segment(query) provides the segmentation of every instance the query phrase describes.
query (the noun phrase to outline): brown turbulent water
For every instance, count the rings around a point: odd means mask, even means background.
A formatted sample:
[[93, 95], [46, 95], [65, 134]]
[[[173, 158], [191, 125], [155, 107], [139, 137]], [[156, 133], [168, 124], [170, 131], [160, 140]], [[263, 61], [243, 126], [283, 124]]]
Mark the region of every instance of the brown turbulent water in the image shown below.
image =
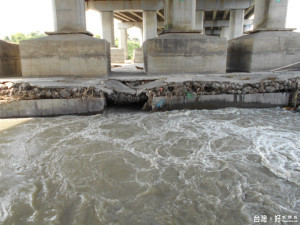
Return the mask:
[[286, 216], [293, 219], [292, 223], [282, 222], [276, 224], [299, 224], [300, 196], [300, 114], [286, 112], [280, 109], [226, 109], [211, 111], [177, 111], [157, 113], [148, 113], [127, 111], [119, 112], [110, 112], [103, 115], [77, 117], [69, 116], [54, 118], [36, 118], [0, 132], [0, 224], [9, 225], [33, 224], [37, 225], [50, 224], [75, 225], [120, 224], [128, 225], [225, 224], [257, 224], [254, 219], [261, 216], [267, 216], [268, 224], [275, 224], [275, 215]]

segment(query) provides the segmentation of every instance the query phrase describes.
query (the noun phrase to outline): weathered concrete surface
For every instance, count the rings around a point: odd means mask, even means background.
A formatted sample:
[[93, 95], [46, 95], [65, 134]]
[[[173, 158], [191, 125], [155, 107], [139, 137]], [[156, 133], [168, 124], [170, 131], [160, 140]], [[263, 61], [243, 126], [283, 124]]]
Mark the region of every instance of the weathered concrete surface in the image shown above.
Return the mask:
[[66, 32], [81, 33], [85, 33], [86, 31], [85, 5], [84, 1], [80, 0], [63, 0], [65, 1], [57, 0], [52, 0], [54, 5], [54, 27], [56, 32]]
[[[133, 104], [138, 105], [149, 110], [163, 110], [187, 108], [194, 109], [210, 109], [226, 107], [271, 107], [292, 105], [293, 96], [299, 96], [300, 76], [300, 72], [284, 72], [272, 73], [239, 74], [197, 75], [161, 76], [140, 76], [86, 79], [56, 78], [38, 78], [0, 79], [0, 116], [7, 117], [50, 116], [50, 115], [92, 113], [98, 112], [98, 108], [94, 109], [94, 99], [105, 99], [110, 104], [124, 105]], [[300, 101], [296, 101], [295, 108], [299, 106]]]
[[286, 28], [286, 24], [288, 5], [288, 0], [282, 0], [278, 1], [272, 0], [255, 0], [255, 10], [254, 14], [255, 14], [253, 26], [254, 30], [271, 30], [282, 29]]
[[124, 84], [119, 81], [115, 80], [107, 80], [103, 82], [104, 87], [108, 88], [120, 93], [134, 95], [136, 94], [136, 90], [133, 89]]
[[[103, 11], [124, 10], [159, 10], [164, 8], [164, 0], [134, 0], [130, 1], [126, 0], [103, 0], [99, 1], [88, 1], [86, 6], [90, 9]], [[253, 4], [253, 0], [221, 0], [223, 1], [217, 0], [197, 0], [197, 10], [205, 10], [210, 11], [219, 10], [244, 9], [248, 8], [249, 6]]]
[[143, 60], [143, 49], [141, 48], [137, 48], [139, 49], [135, 49], [134, 52], [134, 63], [141, 63], [145, 62]]
[[124, 49], [124, 59], [126, 60], [128, 57], [128, 38], [127, 29], [125, 28], [119, 29], [120, 31], [120, 36], [119, 47], [122, 49]]
[[86, 6], [90, 9], [100, 11], [106, 11], [125, 10], [154, 10], [154, 11], [162, 9], [164, 6], [164, 0], [136, 0], [132, 1], [124, 0], [106, 0], [102, 1], [88, 1]]
[[196, 0], [183, 1], [173, 0], [165, 0], [165, 28], [164, 32], [190, 32], [194, 30], [195, 30], [196, 22]]
[[[244, 84], [254, 84], [263, 82], [269, 80], [269, 79], [281, 81], [285, 81], [291, 79], [300, 79], [300, 72], [296, 71], [282, 72], [281, 71], [275, 72], [264, 72], [246, 73], [214, 74], [189, 74], [191, 75], [184, 74], [162, 75], [148, 76], [145, 74], [141, 75], [140, 73], [134, 74], [139, 71], [135, 67], [136, 65], [141, 66], [141, 64], [129, 64], [119, 68], [113, 68], [117, 71], [114, 76], [110, 76], [109, 80], [117, 80], [123, 82], [137, 82], [161, 80], [165, 81], [167, 83], [178, 83], [178, 84], [189, 81], [194, 82], [202, 81], [219, 82], [230, 82], [230, 83], [243, 85]], [[100, 85], [102, 81], [108, 80], [108, 77], [98, 77], [90, 78], [92, 77], [74, 79], [73, 77], [60, 77], [38, 78], [23, 78], [0, 78], [0, 83], [15, 82], [13, 83], [27, 82], [34, 86], [45, 88], [52, 88], [59, 87], [63, 88], [70, 87], [83, 87], [92, 86], [94, 87]], [[126, 76], [122, 74], [122, 70], [125, 70]]]
[[244, 28], [244, 11], [243, 9], [241, 10], [231, 10], [230, 13], [230, 17], [229, 34], [229, 40], [242, 36], [243, 36]]
[[152, 111], [162, 110], [185, 109], [216, 109], [229, 107], [248, 108], [270, 108], [280, 106], [287, 106], [290, 98], [290, 94], [286, 93], [266, 93], [262, 94], [256, 94], [234, 95], [227, 94], [217, 95], [206, 95], [186, 97], [187, 96], [178, 96], [166, 97], [168, 96], [160, 97], [154, 97], [151, 104]]
[[124, 51], [125, 53], [124, 49], [118, 48], [111, 48], [111, 63], [122, 63], [122, 65], [125, 61], [125, 55]]
[[267, 71], [288, 65], [299, 61], [300, 57], [300, 33], [289, 31], [261, 31], [259, 32], [253, 33], [242, 37], [231, 40], [228, 44], [227, 69], [228, 71], [241, 72], [250, 72]]
[[30, 117], [40, 117], [55, 116], [64, 115], [102, 113], [106, 105], [106, 101], [105, 98], [96, 98], [94, 99], [85, 99], [87, 100], [79, 99], [52, 99], [34, 100], [30, 100], [16, 101], [5, 103], [0, 104], [0, 118], [7, 118]]
[[202, 35], [204, 32], [204, 23], [205, 11], [196, 11], [196, 15], [195, 28], [196, 30], [201, 31]]
[[67, 34], [63, 35], [53, 35], [43, 38], [32, 40], [22, 41], [20, 44], [20, 49], [23, 77], [40, 77], [63, 76], [100, 76], [107, 75], [110, 71], [111, 67], [110, 56], [110, 44], [105, 40], [101, 40], [82, 34]]
[[[197, 3], [196, 8], [198, 12], [198, 10], [202, 10], [211, 11], [220, 10], [225, 11], [223, 10], [241, 9], [245, 9], [254, 4], [253, 0], [221, 0], [223, 1], [217, 0], [197, 0]], [[258, 0], [260, 1], [262, 0]]]
[[110, 43], [112, 47], [115, 46], [115, 42], [114, 27], [114, 14], [111, 10], [111, 12], [100, 12], [101, 33], [101, 37], [106, 40]]
[[197, 34], [175, 33], [163, 34], [157, 38], [147, 40], [143, 45], [144, 53], [144, 58], [145, 72], [149, 74], [168, 74], [191, 73], [224, 73], [226, 69], [227, 43], [226, 39]]
[[157, 12], [155, 11], [143, 11], [143, 39], [144, 41], [152, 38], [157, 37]]
[[15, 77], [22, 76], [21, 65], [20, 56], [19, 45], [10, 43], [0, 40], [0, 77]]

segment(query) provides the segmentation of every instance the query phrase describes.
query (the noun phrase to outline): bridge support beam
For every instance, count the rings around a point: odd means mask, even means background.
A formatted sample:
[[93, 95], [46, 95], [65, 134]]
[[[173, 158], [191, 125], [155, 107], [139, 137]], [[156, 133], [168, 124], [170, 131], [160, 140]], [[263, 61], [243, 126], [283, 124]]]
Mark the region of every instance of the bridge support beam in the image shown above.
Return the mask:
[[227, 70], [234, 72], [250, 72], [267, 71], [298, 62], [300, 57], [300, 34], [291, 31], [294, 29], [286, 29], [285, 24], [287, 12], [288, 0], [283, 0], [279, 1], [275, 0], [256, 0], [254, 27], [255, 29], [251, 34], [229, 41], [227, 64]]
[[110, 44], [106, 40], [102, 40], [91, 38], [92, 34], [86, 31], [85, 16], [85, 3], [81, 0], [53, 0], [54, 8], [55, 32], [48, 32], [48, 37], [32, 40], [24, 41], [20, 43], [20, 51], [23, 77], [40, 77], [63, 76], [96, 76], [105, 75], [110, 72]]
[[151, 74], [167, 74], [190, 73], [223, 73], [226, 69], [226, 59], [227, 41], [222, 38], [200, 35], [203, 30], [196, 30], [196, 0], [183, 1], [175, 0], [165, 0], [165, 32], [157, 38], [149, 39], [145, 41], [143, 46], [144, 54], [144, 68], [146, 73]]

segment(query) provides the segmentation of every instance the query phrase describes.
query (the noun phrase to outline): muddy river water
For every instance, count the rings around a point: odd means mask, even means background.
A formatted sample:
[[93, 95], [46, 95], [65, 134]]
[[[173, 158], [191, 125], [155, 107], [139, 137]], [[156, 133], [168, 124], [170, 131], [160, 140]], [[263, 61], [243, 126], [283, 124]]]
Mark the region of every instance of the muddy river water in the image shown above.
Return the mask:
[[260, 224], [299, 224], [300, 198], [300, 114], [289, 112], [279, 109], [236, 109], [179, 111], [152, 113], [133, 111], [110, 111], [102, 115], [86, 116], [68, 116], [52, 118], [36, 118], [19, 123], [7, 120], [2, 122], [14, 124], [0, 129], [0, 224], [7, 225], [72, 225], [96, 225], [100, 224], [123, 225], [167, 225], [222, 224], [227, 225]]

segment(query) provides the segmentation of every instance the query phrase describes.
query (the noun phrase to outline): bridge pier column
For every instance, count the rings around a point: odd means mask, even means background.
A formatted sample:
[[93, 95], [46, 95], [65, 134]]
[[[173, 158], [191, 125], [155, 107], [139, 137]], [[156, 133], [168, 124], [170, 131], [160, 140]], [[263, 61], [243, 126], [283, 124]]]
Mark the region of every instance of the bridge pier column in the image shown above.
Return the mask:
[[240, 10], [231, 10], [230, 13], [229, 37], [229, 40], [242, 36], [243, 36], [244, 24], [244, 10], [242, 9]]
[[221, 35], [220, 36], [227, 39], [228, 41], [229, 37], [229, 27], [222, 27], [221, 30]]
[[144, 68], [146, 73], [151, 74], [169, 74], [204, 73], [223, 73], [226, 69], [226, 56], [227, 44], [226, 40], [222, 38], [200, 35], [203, 30], [196, 30], [196, 0], [183, 1], [175, 0], [165, 0], [165, 30], [159, 37], [146, 40], [143, 45], [144, 55]]
[[196, 11], [196, 22], [195, 20], [196, 25], [195, 26], [196, 30], [203, 31], [200, 33], [205, 34], [204, 21], [205, 12], [203, 11]]
[[288, 0], [283, 0], [279, 1], [273, 0], [256, 0], [255, 3], [256, 7], [255, 8], [255, 16], [253, 24], [254, 30], [268, 30], [285, 29], [286, 25], [287, 11], [288, 4]]
[[143, 11], [143, 40], [145, 41], [151, 38], [153, 38], [157, 37], [157, 12], [155, 11]]
[[298, 62], [300, 57], [300, 34], [292, 31], [294, 29], [286, 29], [286, 20], [288, 4], [288, 0], [256, 0], [254, 25], [254, 30], [251, 34], [229, 41], [227, 64], [227, 70], [235, 72], [249, 72], [268, 71]]
[[114, 13], [111, 11], [107, 12], [100, 12], [100, 20], [102, 25], [101, 34], [101, 38], [102, 38], [108, 41], [111, 45], [111, 47], [114, 47], [115, 45], [114, 25]]
[[126, 28], [122, 28], [118, 30], [120, 30], [120, 39], [119, 43], [120, 43], [119, 47], [122, 49], [124, 49], [124, 57], [126, 61], [128, 58], [128, 37], [127, 30]]
[[40, 77], [63, 76], [92, 76], [107, 75], [110, 71], [110, 44], [105, 40], [101, 40], [93, 38], [91, 33], [86, 30], [85, 9], [85, 2], [81, 0], [53, 0], [54, 12], [55, 32], [47, 32], [48, 37], [32, 40], [24, 41], [20, 43], [20, 51], [23, 77]]

